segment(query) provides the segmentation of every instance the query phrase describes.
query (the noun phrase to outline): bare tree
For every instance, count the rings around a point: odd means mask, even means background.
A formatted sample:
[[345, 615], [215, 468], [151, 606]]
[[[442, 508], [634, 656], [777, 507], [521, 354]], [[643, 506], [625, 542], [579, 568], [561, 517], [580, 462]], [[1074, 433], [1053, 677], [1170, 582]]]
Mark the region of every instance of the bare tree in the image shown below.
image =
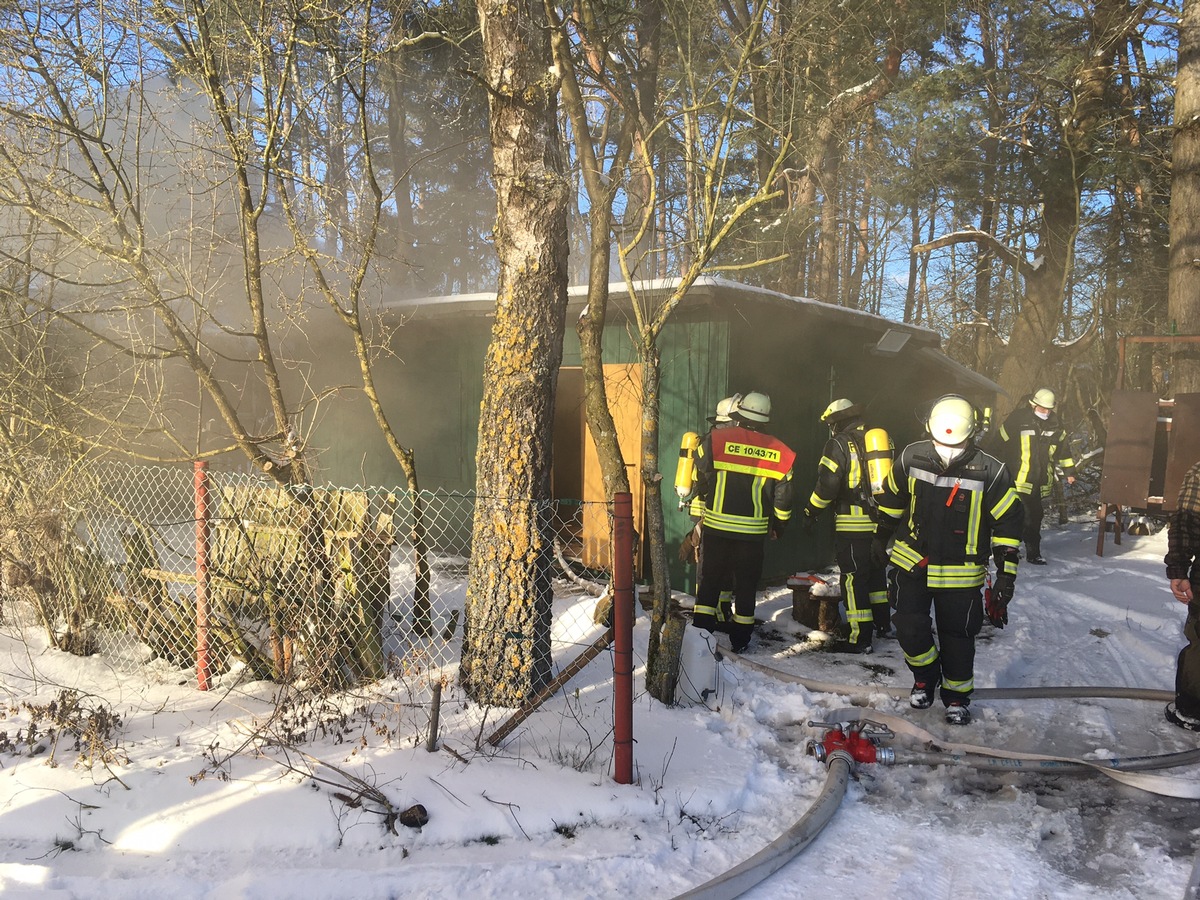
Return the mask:
[[567, 206], [570, 198], [557, 119], [557, 95], [545, 8], [539, 0], [484, 0], [478, 8], [484, 44], [482, 80], [489, 93], [491, 116], [490, 136], [497, 201], [495, 240], [500, 270], [495, 321], [485, 363], [477, 458], [477, 489], [460, 678], [472, 697], [478, 701], [513, 707], [533, 696], [549, 679], [552, 545], [549, 523], [551, 448], [556, 380], [561, 360], [567, 293]]

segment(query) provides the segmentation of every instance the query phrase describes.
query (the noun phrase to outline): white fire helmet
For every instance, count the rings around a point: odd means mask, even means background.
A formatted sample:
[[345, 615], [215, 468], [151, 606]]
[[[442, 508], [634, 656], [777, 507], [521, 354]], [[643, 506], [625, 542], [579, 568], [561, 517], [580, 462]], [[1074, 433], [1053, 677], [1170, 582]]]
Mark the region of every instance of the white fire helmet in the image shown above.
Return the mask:
[[771, 401], [768, 395], [755, 391], [751, 391], [743, 396], [738, 403], [734, 412], [740, 418], [744, 420], [759, 423], [766, 423], [770, 422]]
[[738, 405], [741, 399], [741, 394], [733, 394], [735, 395], [722, 399], [716, 406], [715, 415], [713, 419], [714, 423], [719, 424], [728, 424], [732, 419], [733, 413], [738, 409]]
[[855, 405], [848, 399], [843, 398], [831, 402], [822, 413], [820, 418], [821, 422], [826, 423], [835, 422], [839, 420], [846, 411], [852, 409]]
[[1047, 388], [1040, 388], [1032, 396], [1030, 400], [1030, 405], [1041, 407], [1052, 411], [1055, 407], [1056, 399], [1055, 393]]
[[933, 440], [940, 444], [953, 446], [961, 444], [971, 438], [976, 428], [976, 410], [965, 398], [955, 395], [949, 395], [938, 400], [931, 408], [927, 422], [927, 429]]

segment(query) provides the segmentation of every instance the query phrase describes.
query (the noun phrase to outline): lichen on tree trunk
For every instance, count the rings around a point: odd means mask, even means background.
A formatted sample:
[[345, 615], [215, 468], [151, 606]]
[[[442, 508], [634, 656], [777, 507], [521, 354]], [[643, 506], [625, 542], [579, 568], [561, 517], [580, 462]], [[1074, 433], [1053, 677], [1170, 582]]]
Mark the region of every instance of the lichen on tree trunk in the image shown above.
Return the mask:
[[518, 707], [549, 680], [552, 543], [549, 510], [554, 393], [561, 360], [566, 307], [568, 182], [563, 173], [562, 147], [557, 122], [556, 93], [544, 4], [530, 0], [486, 0], [479, 5], [484, 52], [483, 77], [488, 87], [497, 215], [494, 239], [500, 267], [495, 320], [484, 366], [484, 394], [481, 402], [472, 551], [468, 581], [460, 678], [468, 694], [479, 703]]

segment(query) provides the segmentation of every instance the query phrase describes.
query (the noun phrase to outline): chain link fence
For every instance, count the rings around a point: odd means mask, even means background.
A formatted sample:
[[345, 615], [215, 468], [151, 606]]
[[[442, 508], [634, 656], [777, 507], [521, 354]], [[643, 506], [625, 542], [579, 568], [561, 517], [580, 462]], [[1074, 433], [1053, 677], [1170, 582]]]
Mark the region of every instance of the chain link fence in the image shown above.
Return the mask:
[[[332, 716], [339, 695], [356, 708], [375, 702], [393, 711], [397, 739], [430, 743], [433, 728], [478, 751], [512, 711], [479, 709], [457, 687], [474, 507], [472, 495], [365, 487], [284, 487], [258, 477], [182, 466], [74, 465], [38, 460], [0, 478], [8, 524], [3, 536], [3, 613], [8, 624], [43, 629], [55, 648], [78, 655], [101, 654], [127, 670], [161, 659], [190, 675], [198, 688], [210, 677], [223, 687], [231, 678], [287, 684], [288, 705], [327, 706]], [[586, 651], [592, 659], [590, 685], [607, 683], [613, 671], [607, 649], [607, 584], [610, 580], [611, 511], [606, 504], [555, 501], [548, 511], [556, 557], [551, 642], [555, 672], [570, 666]], [[557, 708], [543, 724], [535, 715], [510, 731], [518, 742], [535, 742], [543, 755], [580, 768], [603, 768], [611, 750], [611, 704], [583, 706], [577, 681], [573, 692], [558, 692]]]

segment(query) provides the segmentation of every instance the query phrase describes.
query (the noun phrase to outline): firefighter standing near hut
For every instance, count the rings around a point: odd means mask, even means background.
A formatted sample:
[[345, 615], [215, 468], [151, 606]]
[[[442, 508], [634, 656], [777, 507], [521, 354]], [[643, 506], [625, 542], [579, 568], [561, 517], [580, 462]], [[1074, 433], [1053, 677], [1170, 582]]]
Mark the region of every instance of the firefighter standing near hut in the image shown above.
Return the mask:
[[696, 495], [703, 501], [701, 574], [694, 611], [693, 625], [711, 632], [718, 629], [716, 617], [721, 590], [732, 581], [734, 588], [734, 618], [728, 629], [732, 651], [741, 652], [748, 647], [753, 631], [757, 589], [763, 566], [765, 540], [779, 537], [790, 518], [792, 506], [792, 464], [796, 455], [785, 443], [759, 429], [770, 422], [771, 398], [757, 391], [745, 394], [732, 412], [733, 424], [707, 433], [696, 452]]
[[[909, 444], [898, 456], [878, 500], [880, 519], [874, 551], [882, 557], [889, 539], [895, 534], [889, 558], [896, 570], [893, 621], [905, 661], [914, 677], [909, 705], [920, 710], [933, 705], [939, 686], [947, 722], [962, 726], [972, 721], [969, 706], [973, 685], [975, 639], [986, 617], [998, 628], [1007, 623], [1007, 607], [1013, 595], [1024, 512], [1005, 464], [977, 447], [972, 440], [979, 427], [979, 414], [964, 397], [948, 394], [934, 403], [925, 422], [930, 439]], [[990, 556], [996, 561], [997, 575], [985, 605], [983, 590]], [[935, 644], [931, 612], [936, 621], [937, 640]]]
[[1014, 486], [1022, 501], [1025, 518], [1022, 538], [1027, 562], [1036, 565], [1045, 565], [1046, 561], [1041, 552], [1041, 531], [1045, 503], [1051, 492], [1055, 477], [1055, 468], [1060, 467], [1065, 471], [1068, 484], [1074, 484], [1074, 461], [1065, 429], [1061, 425], [1055, 412], [1056, 396], [1049, 388], [1040, 388], [1010, 414], [998, 432], [1001, 445], [1000, 455], [1012, 474]]
[[[834, 509], [834, 546], [840, 573], [841, 596], [845, 605], [849, 632], [846, 640], [834, 642], [829, 648], [834, 652], [871, 653], [874, 635], [882, 637], [890, 633], [890, 608], [888, 604], [885, 561], [874, 558], [872, 550], [876, 527], [871, 481], [868, 471], [867, 432], [859, 405], [845, 398], [832, 401], [822, 414], [821, 421], [829, 426], [831, 435], [822, 452], [815, 485], [803, 510], [805, 521], [812, 521], [826, 508]], [[886, 434], [879, 428], [869, 432], [873, 440], [881, 440], [890, 464], [890, 449]]]
[[[695, 451], [702, 439], [693, 432], [688, 432], [683, 438], [679, 463], [676, 473], [676, 492], [680, 499], [680, 509], [686, 508], [695, 524], [681, 542], [678, 554], [680, 561], [696, 564], [697, 578], [701, 570], [703, 557], [702, 530], [704, 502], [695, 492]], [[733, 414], [742, 395], [737, 393], [718, 401], [713, 416], [708, 417], [709, 431], [734, 425]], [[717, 630], [728, 631], [733, 615], [733, 584], [732, 580], [721, 589], [716, 616]]]

